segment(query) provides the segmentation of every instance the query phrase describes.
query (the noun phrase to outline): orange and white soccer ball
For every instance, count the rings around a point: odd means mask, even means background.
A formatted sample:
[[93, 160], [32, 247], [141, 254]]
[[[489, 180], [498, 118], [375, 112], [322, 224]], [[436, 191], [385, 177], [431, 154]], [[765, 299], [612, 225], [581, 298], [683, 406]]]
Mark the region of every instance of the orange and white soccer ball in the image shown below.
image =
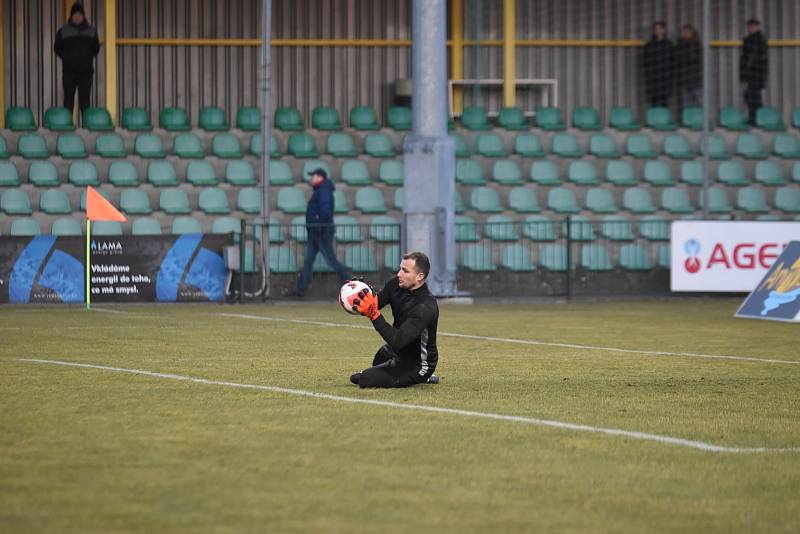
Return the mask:
[[363, 290], [370, 291], [369, 286], [364, 282], [357, 280], [352, 280], [347, 282], [340, 288], [339, 295], [339, 305], [348, 313], [354, 315], [359, 315], [359, 312], [353, 310], [353, 303], [354, 299], [358, 298], [358, 293]]

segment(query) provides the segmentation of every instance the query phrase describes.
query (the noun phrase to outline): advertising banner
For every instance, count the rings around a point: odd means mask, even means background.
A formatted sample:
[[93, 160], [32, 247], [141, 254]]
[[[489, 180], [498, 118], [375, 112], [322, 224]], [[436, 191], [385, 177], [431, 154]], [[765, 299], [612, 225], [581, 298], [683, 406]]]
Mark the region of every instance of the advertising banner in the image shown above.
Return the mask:
[[750, 292], [756, 287], [781, 254], [790, 241], [800, 239], [800, 222], [722, 221], [674, 221], [671, 228], [671, 291], [724, 292]]
[[800, 322], [800, 241], [793, 241], [787, 246], [763, 279], [747, 298], [735, 315], [741, 317], [794, 322]]

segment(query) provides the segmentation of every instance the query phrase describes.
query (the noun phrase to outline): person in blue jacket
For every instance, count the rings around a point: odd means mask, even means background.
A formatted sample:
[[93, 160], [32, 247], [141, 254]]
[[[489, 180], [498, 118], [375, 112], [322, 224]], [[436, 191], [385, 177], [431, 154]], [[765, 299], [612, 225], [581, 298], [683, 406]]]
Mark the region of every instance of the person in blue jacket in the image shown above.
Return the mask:
[[347, 281], [350, 277], [346, 266], [339, 262], [336, 257], [333, 246], [333, 240], [335, 229], [333, 221], [334, 203], [333, 193], [335, 188], [324, 169], [319, 168], [309, 173], [314, 191], [308, 203], [306, 212], [307, 246], [302, 272], [296, 289], [293, 295], [299, 297], [303, 297], [310, 282], [313, 266], [317, 253], [321, 253], [328, 264], [338, 275], [342, 282]]

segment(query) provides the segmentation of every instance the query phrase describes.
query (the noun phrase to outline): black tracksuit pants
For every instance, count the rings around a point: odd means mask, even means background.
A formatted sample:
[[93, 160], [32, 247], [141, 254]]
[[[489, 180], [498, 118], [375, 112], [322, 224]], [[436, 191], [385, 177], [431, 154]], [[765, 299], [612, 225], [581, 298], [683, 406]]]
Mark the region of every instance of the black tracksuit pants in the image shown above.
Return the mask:
[[425, 382], [434, 373], [434, 368], [429, 368], [425, 375], [420, 375], [421, 368], [420, 364], [401, 357], [386, 343], [376, 353], [373, 360], [373, 366], [363, 371], [359, 381], [360, 388], [383, 388], [406, 387]]
[[64, 107], [71, 111], [73, 110], [76, 90], [78, 91], [80, 113], [82, 118], [83, 113], [90, 104], [90, 95], [93, 78], [93, 70], [79, 72], [64, 70], [62, 74], [62, 79], [64, 94]]

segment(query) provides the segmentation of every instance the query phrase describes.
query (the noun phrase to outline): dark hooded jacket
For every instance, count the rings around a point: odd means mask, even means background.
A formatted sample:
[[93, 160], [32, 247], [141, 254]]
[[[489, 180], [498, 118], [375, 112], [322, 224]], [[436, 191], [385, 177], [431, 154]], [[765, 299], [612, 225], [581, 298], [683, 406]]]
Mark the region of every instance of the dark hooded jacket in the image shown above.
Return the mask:
[[334, 204], [333, 192], [335, 188], [333, 182], [326, 177], [314, 191], [308, 202], [306, 213], [306, 221], [309, 232], [318, 229], [321, 231], [328, 230], [315, 225], [331, 224], [333, 222]]
[[768, 45], [767, 40], [760, 30], [749, 35], [744, 39], [739, 67], [740, 73], [740, 81], [747, 84], [751, 89], [763, 89], [766, 85], [768, 73]]
[[83, 8], [80, 4], [73, 4], [70, 17], [76, 12], [84, 13], [84, 20], [80, 25], [76, 25], [69, 21], [57, 32], [54, 45], [54, 51], [59, 58], [61, 58], [63, 71], [79, 73], [93, 72], [94, 57], [98, 54], [100, 47], [98, 35], [96, 28], [87, 22]]
[[702, 48], [700, 40], [696, 36], [691, 39], [680, 39], [675, 48], [675, 72], [677, 85], [681, 88], [696, 89], [702, 87]]
[[646, 44], [644, 48], [643, 59], [643, 65], [646, 89], [648, 97], [668, 96], [672, 94], [672, 90], [674, 81], [674, 45], [670, 40], [665, 38], [660, 40], [653, 37]]

